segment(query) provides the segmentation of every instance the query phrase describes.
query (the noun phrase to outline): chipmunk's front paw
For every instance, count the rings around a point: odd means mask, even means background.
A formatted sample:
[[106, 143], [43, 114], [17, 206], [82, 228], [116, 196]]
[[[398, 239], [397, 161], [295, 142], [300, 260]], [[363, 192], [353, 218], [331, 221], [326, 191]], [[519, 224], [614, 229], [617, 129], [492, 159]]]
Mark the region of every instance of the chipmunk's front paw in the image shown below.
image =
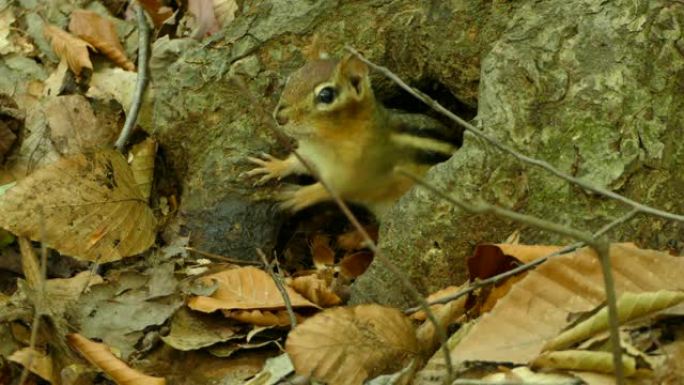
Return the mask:
[[281, 202], [279, 205], [282, 210], [296, 212], [303, 209], [325, 200], [330, 199], [328, 193], [320, 183], [314, 183], [316, 184], [305, 186], [297, 186], [295, 185], [286, 187], [279, 195], [278, 198]]
[[248, 161], [259, 166], [243, 174], [249, 177], [261, 175], [261, 177], [253, 185], [261, 185], [273, 179], [277, 179], [278, 180], [292, 173], [293, 172], [291, 162], [287, 160], [283, 160], [276, 158], [269, 154], [265, 153], [261, 153], [259, 157], [247, 157]]

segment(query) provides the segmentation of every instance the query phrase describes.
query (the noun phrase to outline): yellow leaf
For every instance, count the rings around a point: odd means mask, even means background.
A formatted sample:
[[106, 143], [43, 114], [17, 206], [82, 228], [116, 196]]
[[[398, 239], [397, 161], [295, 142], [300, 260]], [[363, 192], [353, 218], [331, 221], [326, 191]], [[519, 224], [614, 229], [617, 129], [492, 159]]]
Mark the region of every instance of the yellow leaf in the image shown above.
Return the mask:
[[[614, 373], [614, 369], [612, 353], [608, 352], [599, 352], [579, 350], [568, 350], [564, 351], [548, 352], [537, 357], [532, 364], [534, 367], [538, 367], [550, 369], [561, 369], [587, 371], [603, 373]], [[625, 376], [630, 376], [636, 373], [636, 362], [634, 358], [624, 354], [622, 356], [622, 362]]]
[[340, 297], [329, 288], [325, 280], [319, 278], [314, 275], [310, 275], [306, 276], [298, 277], [292, 280], [290, 286], [306, 298], [311, 301], [322, 307], [338, 305], [341, 301]]
[[[619, 297], [617, 302], [618, 314], [618, 319], [621, 324], [643, 316], [649, 314], [674, 306], [684, 301], [684, 292], [662, 290], [657, 292], [635, 293], [625, 293]], [[544, 350], [556, 350], [563, 349], [594, 335], [604, 331], [608, 330], [608, 312], [605, 306], [602, 309], [592, 316], [560, 334], [550, 341], [544, 346]]]
[[54, 383], [53, 372], [53, 365], [51, 357], [32, 348], [26, 347], [13, 353], [8, 359], [29, 368], [29, 370], [50, 383]]

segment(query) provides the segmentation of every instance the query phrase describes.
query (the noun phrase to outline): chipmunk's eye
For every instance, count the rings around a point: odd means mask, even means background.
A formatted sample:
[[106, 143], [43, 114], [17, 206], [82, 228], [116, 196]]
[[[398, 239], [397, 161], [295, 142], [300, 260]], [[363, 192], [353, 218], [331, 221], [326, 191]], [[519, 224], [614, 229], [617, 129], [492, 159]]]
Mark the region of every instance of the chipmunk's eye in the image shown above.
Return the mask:
[[320, 90], [316, 96], [316, 100], [320, 103], [329, 104], [333, 102], [335, 98], [335, 89], [332, 87], [324, 87], [324, 88]]

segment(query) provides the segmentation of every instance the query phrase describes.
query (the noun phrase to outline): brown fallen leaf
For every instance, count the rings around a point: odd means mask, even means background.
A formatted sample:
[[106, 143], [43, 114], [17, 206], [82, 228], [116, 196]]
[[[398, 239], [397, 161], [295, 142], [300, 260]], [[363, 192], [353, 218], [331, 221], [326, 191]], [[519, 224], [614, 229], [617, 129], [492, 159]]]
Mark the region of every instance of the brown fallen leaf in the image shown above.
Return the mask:
[[[189, 299], [188, 305], [191, 309], [208, 313], [218, 310], [234, 310], [238, 309], [247, 310], [258, 309], [262, 310], [275, 309], [281, 310], [285, 308], [285, 303], [272, 278], [265, 272], [254, 267], [242, 267], [242, 268], [226, 270], [200, 278], [199, 280], [208, 286], [214, 281], [218, 283], [218, 288], [209, 296], [196, 296]], [[286, 290], [293, 308], [302, 307], [318, 307], [287, 286]]]
[[[233, 319], [242, 322], [258, 326], [290, 326], [290, 320], [287, 311], [283, 310], [279, 310], [271, 311], [254, 309], [256, 310], [224, 310], [222, 311], [225, 317]], [[294, 313], [298, 322], [302, 322], [303, 318], [298, 314]]]
[[239, 338], [243, 338], [244, 334], [237, 333], [238, 328], [232, 325], [220, 316], [216, 317], [202, 313], [195, 312], [183, 307], [176, 312], [171, 321], [169, 334], [161, 337], [164, 342], [177, 350], [185, 351], [194, 350], [213, 345], [217, 343]]
[[332, 291], [326, 281], [317, 277], [314, 275], [310, 275], [306, 276], [298, 277], [291, 281], [290, 286], [299, 293], [312, 302], [322, 307], [334, 306], [341, 303], [340, 297]]
[[149, 136], [143, 141], [132, 146], [128, 159], [137, 185], [146, 201], [148, 201], [151, 193], [153, 179], [155, 159], [157, 148], [157, 142]]
[[45, 242], [48, 246], [75, 258], [103, 263], [113, 261], [145, 251], [155, 240], [156, 221], [152, 212], [142, 197], [134, 181], [130, 168], [121, 154], [113, 149], [91, 154], [79, 154], [64, 158], [29, 175], [0, 197], [0, 226], [18, 235]]
[[174, 15], [172, 9], [164, 5], [164, 3], [160, 0], [139, 0], [139, 2], [153, 21], [155, 28], [160, 28], [164, 23], [164, 22]]
[[9, 361], [18, 363], [28, 368], [32, 373], [51, 383], [55, 383], [52, 358], [48, 355], [30, 347], [26, 347], [13, 353], [8, 358]]
[[69, 27], [69, 31], [93, 46], [98, 50], [104, 54], [117, 65], [129, 71], [135, 71], [135, 66], [127, 57], [123, 47], [120, 42], [114, 23], [110, 20], [92, 11], [79, 9], [72, 12]]
[[335, 262], [335, 253], [330, 246], [330, 241], [329, 236], [322, 234], [315, 234], [312, 238], [310, 244], [310, 249], [314, 265], [318, 269], [324, 268], [328, 265], [333, 265]]
[[115, 357], [107, 346], [103, 344], [94, 342], [84, 337], [77, 333], [67, 335], [67, 340], [71, 346], [75, 349], [85, 358], [108, 375], [119, 385], [165, 385], [167, 381], [163, 378], [150, 376], [140, 372], [128, 366], [127, 364]]
[[[504, 296], [489, 313], [484, 314], [452, 352], [452, 358], [455, 362], [470, 361], [508, 362], [524, 364], [538, 356], [546, 342], [554, 337], [567, 326], [570, 314], [590, 311], [605, 301], [603, 278], [599, 261], [595, 253], [590, 248], [582, 248], [575, 252], [555, 257], [531, 271]], [[610, 250], [617, 295], [627, 292], [639, 293], [662, 290], [684, 290], [684, 283], [681, 279], [681, 273], [684, 269], [684, 260], [658, 251], [644, 250], [621, 244], [612, 244]]]
[[52, 48], [57, 56], [62, 60], [66, 62], [73, 73], [78, 77], [84, 68], [88, 69], [92, 71], [93, 67], [89, 55], [88, 48], [95, 49], [93, 46], [79, 38], [53, 25], [45, 24], [43, 31], [44, 35], [51, 43]]
[[413, 326], [408, 318], [402, 314], [399, 310], [378, 305], [358, 305], [360, 306], [328, 309], [312, 317], [298, 326], [289, 334], [286, 344], [286, 350], [294, 365], [297, 374], [309, 376], [332, 385], [351, 385], [362, 384], [364, 380], [385, 373], [396, 371], [414, 359], [419, 358], [419, 349]]
[[362, 250], [347, 254], [342, 258], [338, 265], [339, 270], [342, 275], [348, 278], [355, 278], [363, 274], [371, 264], [374, 258], [373, 252]]
[[[426, 298], [426, 302], [430, 303], [455, 294], [466, 287], [467, 287], [467, 283], [460, 286], [450, 286], [439, 290], [431, 294]], [[427, 316], [423, 310], [419, 310], [411, 315], [411, 318], [415, 320], [422, 321], [427, 320]], [[434, 305], [431, 305], [430, 308], [434, 313], [446, 305], [444, 304], [438, 304]], [[461, 303], [460, 307], [465, 307], [465, 300], [468, 296], [462, 296], [457, 301]]]

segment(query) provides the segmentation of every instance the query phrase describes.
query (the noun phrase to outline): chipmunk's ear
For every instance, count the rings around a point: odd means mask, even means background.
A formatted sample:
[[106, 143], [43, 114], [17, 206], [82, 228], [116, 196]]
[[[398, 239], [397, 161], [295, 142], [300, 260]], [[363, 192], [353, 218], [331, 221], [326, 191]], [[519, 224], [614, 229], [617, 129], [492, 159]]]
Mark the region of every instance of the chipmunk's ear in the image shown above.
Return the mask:
[[317, 33], [313, 35], [311, 42], [307, 46], [302, 49], [302, 52], [307, 61], [323, 60], [330, 59], [330, 55], [325, 49], [319, 35]]
[[361, 98], [364, 94], [368, 80], [369, 67], [356, 56], [352, 54], [347, 54], [340, 62], [338, 76], [340, 76], [343, 81], [347, 82], [352, 86], [357, 98]]

